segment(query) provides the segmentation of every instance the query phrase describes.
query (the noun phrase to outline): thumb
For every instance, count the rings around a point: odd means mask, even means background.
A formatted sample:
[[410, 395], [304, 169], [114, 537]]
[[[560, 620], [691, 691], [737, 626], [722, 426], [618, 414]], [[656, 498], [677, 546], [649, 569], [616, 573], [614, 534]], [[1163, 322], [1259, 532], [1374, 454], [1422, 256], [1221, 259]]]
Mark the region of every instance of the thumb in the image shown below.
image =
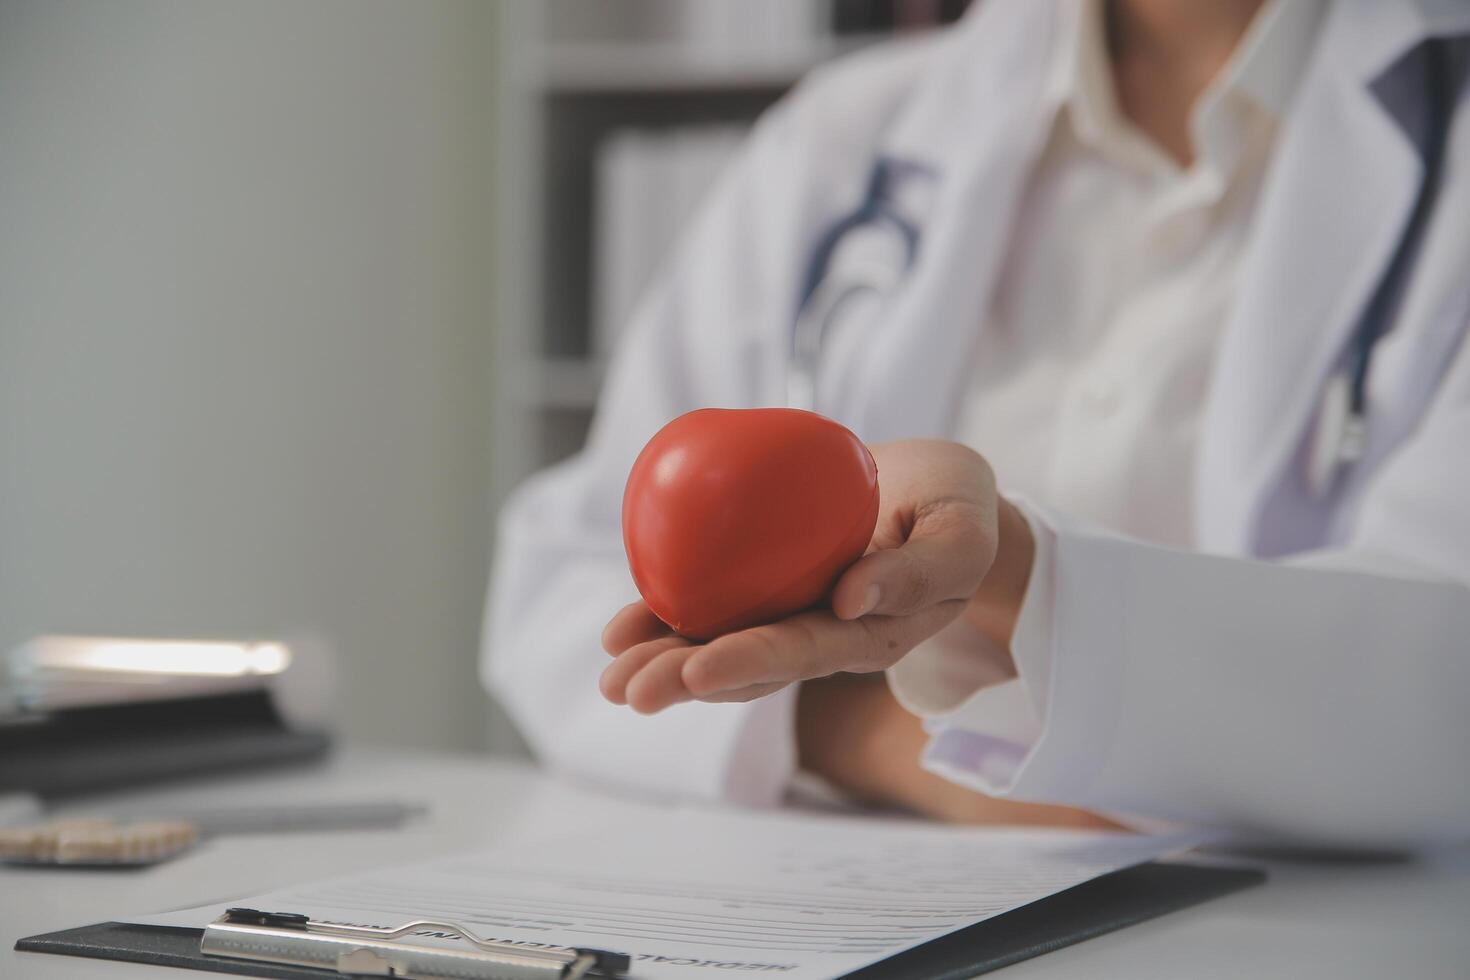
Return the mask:
[[832, 607], [838, 618], [848, 620], [867, 615], [909, 615], [942, 602], [969, 598], [978, 590], [995, 557], [998, 539], [996, 514], [973, 500], [947, 499], [922, 505], [915, 513], [910, 532], [901, 547], [873, 551], [848, 568], [833, 591]]

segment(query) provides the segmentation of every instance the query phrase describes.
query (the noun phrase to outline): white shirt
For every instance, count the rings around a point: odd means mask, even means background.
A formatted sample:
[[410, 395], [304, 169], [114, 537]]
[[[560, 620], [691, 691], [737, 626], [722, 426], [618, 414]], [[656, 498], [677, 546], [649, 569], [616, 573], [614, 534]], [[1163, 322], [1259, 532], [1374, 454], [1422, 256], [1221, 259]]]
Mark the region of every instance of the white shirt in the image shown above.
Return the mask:
[[1055, 574], [1054, 538], [1044, 514], [1051, 508], [1132, 537], [1175, 547], [1193, 548], [1193, 483], [1197, 438], [1215, 346], [1229, 310], [1272, 140], [1314, 36], [1321, 4], [1307, 0], [1273, 0], [1259, 12], [1232, 58], [1193, 107], [1189, 123], [1196, 160], [1183, 169], [1124, 118], [1114, 99], [1101, 0], [1070, 4], [1068, 26], [1050, 75], [1058, 115], [1051, 137], [1020, 208], [1011, 249], [978, 343], [972, 384], [960, 413], [956, 437], [988, 457], [1007, 496], [1020, 499], [1038, 541], [1031, 581], [1011, 649], [1020, 676], [999, 684], [979, 649], [983, 642], [963, 620], [908, 655], [888, 673], [898, 700], [927, 720], [932, 737], [924, 763], [934, 770], [1003, 793], [1043, 729], [1051, 654], [1050, 607]]

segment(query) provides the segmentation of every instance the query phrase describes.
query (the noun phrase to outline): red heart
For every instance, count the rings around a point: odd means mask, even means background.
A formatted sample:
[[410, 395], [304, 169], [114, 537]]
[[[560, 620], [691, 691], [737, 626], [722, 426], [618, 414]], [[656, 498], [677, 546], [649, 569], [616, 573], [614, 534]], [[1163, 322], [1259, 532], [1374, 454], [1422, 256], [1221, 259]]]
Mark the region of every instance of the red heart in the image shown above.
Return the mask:
[[864, 444], [844, 426], [817, 414], [793, 409], [702, 410], [680, 416], [658, 432], [636, 458], [625, 491], [622, 514], [624, 541], [632, 574], [645, 602], [659, 618], [686, 637], [705, 639], [778, 619], [816, 604], [828, 594], [842, 572], [866, 551], [877, 520], [879, 500], [876, 464]]

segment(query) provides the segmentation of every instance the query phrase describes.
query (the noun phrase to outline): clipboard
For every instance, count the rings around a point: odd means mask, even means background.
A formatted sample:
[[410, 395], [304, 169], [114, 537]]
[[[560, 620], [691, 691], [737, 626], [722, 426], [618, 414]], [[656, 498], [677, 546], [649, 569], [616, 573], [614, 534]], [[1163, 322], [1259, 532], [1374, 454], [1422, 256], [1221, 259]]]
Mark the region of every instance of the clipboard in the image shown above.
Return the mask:
[[[851, 972], [843, 980], [962, 980], [1259, 884], [1267, 879], [1264, 870], [1167, 862], [1148, 862], [1107, 874]], [[339, 970], [246, 958], [210, 956], [200, 951], [206, 930], [109, 922], [24, 938], [16, 942], [16, 950], [135, 962], [281, 980], [316, 980], [343, 975]], [[612, 959], [589, 963], [581, 976], [621, 977], [628, 964]], [[541, 974], [506, 971], [504, 977], [555, 976], [552, 972]], [[417, 921], [386, 933], [425, 926]], [[564, 969], [560, 976], [571, 980], [572, 974]], [[453, 924], [433, 923], [459, 931]]]

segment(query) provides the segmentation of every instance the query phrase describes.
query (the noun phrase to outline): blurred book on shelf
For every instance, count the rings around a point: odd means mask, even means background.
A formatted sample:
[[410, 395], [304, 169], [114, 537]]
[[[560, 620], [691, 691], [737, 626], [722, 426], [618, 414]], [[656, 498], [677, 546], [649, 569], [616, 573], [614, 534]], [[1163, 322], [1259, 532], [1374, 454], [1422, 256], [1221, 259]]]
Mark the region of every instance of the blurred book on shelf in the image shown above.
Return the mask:
[[594, 412], [606, 362], [647, 291], [665, 267], [753, 122], [813, 68], [889, 38], [941, 27], [961, 17], [968, 0], [528, 0], [505, 6], [517, 15], [505, 27], [512, 51], [525, 56], [516, 85], [507, 87], [513, 109], [502, 114], [506, 200], [525, 204], [502, 210], [506, 241], [520, 241], [525, 226], [540, 219], [541, 248], [502, 248], [500, 274], [505, 323], [514, 324], [504, 354], [506, 418], [524, 418], [527, 425], [506, 425], [496, 470], [506, 486], [582, 447]]
[[748, 128], [743, 125], [700, 125], [658, 130], [625, 129], [614, 131], [596, 150], [593, 235], [593, 355], [608, 356], [650, 282], [699, 206], [740, 147]]

